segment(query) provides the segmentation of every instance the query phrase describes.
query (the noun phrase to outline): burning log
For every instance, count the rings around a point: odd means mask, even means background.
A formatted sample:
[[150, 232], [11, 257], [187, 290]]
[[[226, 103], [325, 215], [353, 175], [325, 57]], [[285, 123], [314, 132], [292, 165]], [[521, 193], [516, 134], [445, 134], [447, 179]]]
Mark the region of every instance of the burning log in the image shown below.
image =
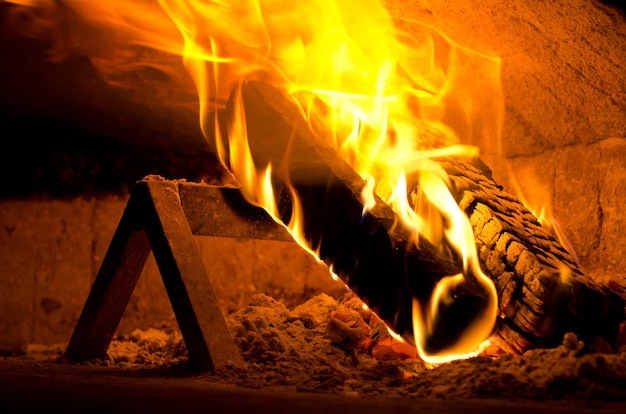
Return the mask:
[[[302, 231], [308, 246], [397, 333], [410, 335], [412, 331], [412, 296], [427, 297], [442, 277], [461, 272], [460, 264], [441, 257], [427, 240], [420, 240], [418, 250], [407, 231], [396, 225], [396, 217], [391, 209], [379, 199], [374, 208], [364, 214], [364, 206], [360, 195], [365, 183], [362, 178], [331, 149], [314, 138], [305, 121], [290, 101], [286, 100], [280, 92], [263, 83], [249, 83], [244, 86], [242, 95], [246, 110], [247, 136], [253, 161], [259, 170], [270, 163], [275, 167], [272, 182], [277, 199], [278, 218], [285, 224], [292, 218], [294, 203], [290, 188], [294, 189], [302, 205], [303, 226]], [[236, 98], [232, 97], [227, 108], [228, 118], [235, 117]], [[420, 277], [407, 278], [418, 273]]]
[[[250, 155], [258, 171], [272, 164], [271, 179], [277, 206], [276, 219], [287, 225], [300, 207], [302, 237], [314, 253], [396, 332], [412, 339], [412, 300], [428, 301], [438, 281], [446, 276], [461, 273], [461, 261], [441, 255], [431, 243], [421, 237], [416, 246], [408, 232], [398, 223], [392, 209], [378, 198], [374, 207], [366, 212], [360, 197], [365, 181], [331, 149], [316, 139], [294, 104], [278, 91], [262, 83], [251, 82], [243, 85], [241, 93], [233, 93], [226, 108], [226, 118], [231, 121], [241, 117], [240, 103], [245, 107], [245, 122]], [[522, 204], [503, 192], [479, 160], [441, 159], [442, 165], [451, 177], [453, 195], [472, 223], [482, 268], [494, 282], [497, 289], [500, 314], [492, 341], [509, 352], [520, 353], [531, 348], [558, 345], [565, 332], [572, 331], [585, 340], [599, 335], [614, 343], [620, 322], [624, 319], [624, 304], [622, 299], [607, 288], [597, 285], [578, 268], [568, 253]], [[477, 286], [469, 285], [456, 292], [453, 306], [449, 307], [427, 345], [430, 351], [444, 350], [458, 338], [466, 327], [485, 306], [485, 293]], [[222, 142], [226, 152], [233, 153], [236, 149]]]
[[558, 346], [565, 332], [573, 332], [587, 343], [597, 336], [603, 337], [612, 344], [616, 344], [620, 324], [624, 319], [624, 300], [615, 292], [596, 283], [581, 270], [572, 256], [546, 227], [542, 226], [534, 215], [517, 200], [503, 191], [492, 178], [489, 170], [479, 162], [472, 163], [455, 160], [441, 160], [452, 181], [452, 191], [459, 205], [470, 219], [475, 235], [482, 267], [495, 283], [498, 293], [501, 316], [493, 340], [507, 352], [521, 353], [532, 347], [549, 347]]

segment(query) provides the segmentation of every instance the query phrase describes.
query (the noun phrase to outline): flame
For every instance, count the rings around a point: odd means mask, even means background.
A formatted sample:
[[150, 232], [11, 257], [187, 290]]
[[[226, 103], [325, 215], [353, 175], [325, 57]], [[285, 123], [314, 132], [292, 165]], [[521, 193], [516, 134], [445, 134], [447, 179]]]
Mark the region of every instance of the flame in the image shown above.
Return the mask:
[[[414, 339], [421, 358], [434, 364], [475, 354], [491, 334], [497, 314], [497, 295], [492, 281], [481, 272], [470, 222], [450, 194], [447, 175], [436, 159], [442, 157], [476, 157], [479, 151], [469, 142], [494, 142], [499, 135], [503, 104], [499, 81], [500, 60], [463, 47], [429, 26], [402, 19], [393, 19], [379, 1], [291, 0], [132, 0], [121, 2], [102, 0], [10, 0], [17, 6], [59, 12], [72, 10], [65, 18], [77, 20], [76, 26], [93, 28], [77, 37], [58, 39], [52, 50], [67, 50], [58, 44], [66, 42], [89, 56], [108, 81], [118, 85], [120, 72], [132, 70], [138, 65], [153, 66], [179, 80], [183, 78], [178, 68], [150, 56], [137, 63], [136, 46], [179, 56], [195, 85], [203, 134], [215, 145], [218, 156], [236, 177], [247, 200], [267, 210], [274, 218], [278, 217], [270, 165], [256, 166], [247, 141], [244, 106], [237, 106], [235, 119], [224, 138], [217, 117], [235, 86], [250, 79], [268, 82], [295, 101], [315, 135], [327, 141], [366, 182], [362, 194], [365, 213], [375, 205], [375, 194], [394, 209], [401, 225], [411, 230], [416, 242], [420, 234], [443, 251], [453, 251], [463, 260], [463, 273], [442, 278], [427, 301], [413, 300]], [[441, 309], [456, 303], [459, 292], [470, 292], [481, 299], [481, 308], [457, 342], [433, 353], [425, 346], [442, 317]], [[302, 232], [298, 196], [292, 192], [293, 210], [287, 229], [306, 250], [316, 256], [315, 246], [308, 246]], [[42, 27], [52, 27], [47, 14], [33, 14], [47, 21]], [[409, 189], [408, 182], [420, 184], [415, 192]], [[104, 35], [107, 47], [98, 47]], [[43, 36], [35, 29], [32, 36]]]
[[540, 224], [554, 235], [562, 246], [569, 252], [574, 262], [580, 267], [581, 265], [574, 248], [561, 227], [554, 213], [552, 202], [553, 197], [548, 188], [544, 183], [540, 182], [533, 176], [525, 176], [524, 180], [526, 184], [526, 188], [532, 188], [532, 194], [528, 191], [523, 190], [516, 174], [511, 171], [507, 171], [511, 187], [518, 200], [536, 217]]

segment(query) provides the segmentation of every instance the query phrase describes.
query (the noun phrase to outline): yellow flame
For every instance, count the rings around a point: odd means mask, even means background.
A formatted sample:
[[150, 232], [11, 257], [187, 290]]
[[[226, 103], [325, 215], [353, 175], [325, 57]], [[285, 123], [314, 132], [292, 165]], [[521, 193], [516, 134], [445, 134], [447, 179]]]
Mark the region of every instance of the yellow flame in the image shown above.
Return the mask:
[[[204, 135], [214, 143], [219, 157], [231, 169], [247, 200], [266, 209], [274, 218], [278, 218], [270, 165], [256, 166], [247, 141], [244, 108], [238, 104], [234, 122], [228, 126], [228, 151], [219, 128], [210, 128], [234, 87], [243, 81], [258, 80], [268, 82], [294, 99], [316, 136], [326, 140], [366, 181], [362, 194], [365, 212], [374, 206], [375, 193], [394, 209], [402, 225], [426, 239], [445, 250], [451, 249], [463, 260], [463, 273], [442, 278], [427, 303], [414, 302], [414, 339], [421, 357], [434, 363], [459, 358], [475, 352], [491, 333], [497, 312], [497, 296], [492, 282], [481, 272], [470, 223], [449, 192], [447, 175], [434, 159], [441, 157], [476, 157], [477, 148], [465, 144], [497, 140], [502, 116], [502, 100], [499, 79], [500, 60], [464, 48], [429, 26], [392, 18], [378, 0], [354, 2], [327, 0], [131, 0], [120, 2], [104, 0], [66, 0], [64, 9], [75, 12], [67, 19], [84, 28], [77, 40], [67, 39], [81, 53], [88, 55], [114, 85], [120, 80], [117, 71], [133, 70], [138, 64], [156, 67], [184, 84], [179, 68], [148, 57], [137, 63], [136, 46], [181, 56], [186, 70], [193, 80], [199, 102], [200, 122]], [[432, 332], [440, 303], [454, 301], [454, 290], [464, 285], [487, 303], [459, 341], [442, 355], [427, 355], [423, 343]], [[301, 245], [314, 255], [316, 246], [308, 246], [302, 234], [300, 202], [294, 192], [291, 221], [285, 225]], [[11, 0], [16, 6], [44, 8], [62, 13], [54, 0]], [[409, 200], [408, 180], [418, 180], [418, 190]]]

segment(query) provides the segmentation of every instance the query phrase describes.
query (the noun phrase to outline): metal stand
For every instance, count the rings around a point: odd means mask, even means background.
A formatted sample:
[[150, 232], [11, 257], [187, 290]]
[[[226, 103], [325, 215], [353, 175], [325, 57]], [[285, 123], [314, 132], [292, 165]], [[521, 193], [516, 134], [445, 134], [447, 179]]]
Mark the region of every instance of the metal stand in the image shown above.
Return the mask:
[[293, 240], [284, 228], [276, 224], [262, 209], [251, 206], [242, 197], [238, 189], [164, 180], [159, 177], [148, 177], [136, 183], [65, 352], [65, 357], [75, 362], [104, 357], [143, 269], [151, 249], [152, 250], [188, 351], [190, 363], [200, 370], [216, 372], [228, 365], [240, 365], [242, 358], [231, 337], [195, 243], [193, 239], [194, 235], [276, 240]]

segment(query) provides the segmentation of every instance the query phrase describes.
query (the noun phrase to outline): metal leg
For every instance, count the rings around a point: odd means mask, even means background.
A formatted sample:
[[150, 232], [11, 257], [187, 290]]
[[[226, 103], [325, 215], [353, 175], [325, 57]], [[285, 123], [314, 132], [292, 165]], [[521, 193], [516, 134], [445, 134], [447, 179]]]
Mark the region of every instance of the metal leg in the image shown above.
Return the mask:
[[130, 198], [86, 302], [65, 353], [67, 359], [77, 361], [104, 357], [152, 248], [155, 257], [189, 354], [189, 360], [196, 368], [215, 372], [227, 366], [240, 364], [242, 359], [231, 337], [195, 243], [181, 203], [175, 182], [158, 180], [143, 180], [138, 182]]

